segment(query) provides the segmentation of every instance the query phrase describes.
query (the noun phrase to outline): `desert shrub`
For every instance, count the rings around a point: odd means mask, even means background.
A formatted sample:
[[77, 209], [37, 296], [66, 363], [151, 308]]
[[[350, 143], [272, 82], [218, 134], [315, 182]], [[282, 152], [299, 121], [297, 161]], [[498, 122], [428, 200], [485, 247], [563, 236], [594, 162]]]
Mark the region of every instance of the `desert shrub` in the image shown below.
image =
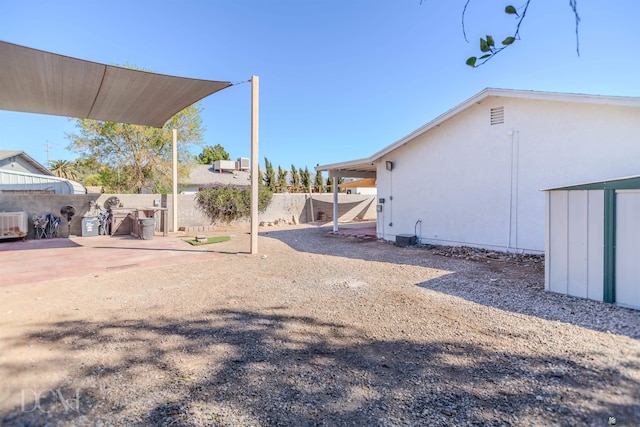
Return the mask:
[[[227, 223], [250, 216], [251, 192], [248, 186], [213, 184], [201, 187], [196, 195], [196, 206], [210, 219], [212, 223]], [[263, 212], [269, 205], [271, 201], [272, 195], [271, 191], [263, 185], [259, 185], [259, 204], [258, 208], [259, 212]]]

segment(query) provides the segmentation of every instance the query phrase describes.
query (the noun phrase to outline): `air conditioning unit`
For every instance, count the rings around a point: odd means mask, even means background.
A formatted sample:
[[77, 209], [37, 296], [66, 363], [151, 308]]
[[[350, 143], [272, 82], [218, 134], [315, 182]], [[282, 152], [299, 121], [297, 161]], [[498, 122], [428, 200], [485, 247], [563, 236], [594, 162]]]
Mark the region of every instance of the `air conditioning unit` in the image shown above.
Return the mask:
[[237, 159], [237, 166], [238, 170], [243, 170], [241, 171], [250, 170], [250, 160], [249, 158], [245, 158], [241, 157]]
[[218, 160], [214, 162], [213, 169], [217, 171], [224, 171], [228, 170], [232, 171], [236, 169], [236, 162], [229, 160]]
[[17, 238], [25, 238], [28, 232], [28, 218], [26, 212], [0, 212], [0, 239]]
[[417, 242], [417, 238], [415, 235], [405, 234], [398, 234], [400, 235], [396, 235], [396, 246], [403, 247], [411, 246], [416, 244]]

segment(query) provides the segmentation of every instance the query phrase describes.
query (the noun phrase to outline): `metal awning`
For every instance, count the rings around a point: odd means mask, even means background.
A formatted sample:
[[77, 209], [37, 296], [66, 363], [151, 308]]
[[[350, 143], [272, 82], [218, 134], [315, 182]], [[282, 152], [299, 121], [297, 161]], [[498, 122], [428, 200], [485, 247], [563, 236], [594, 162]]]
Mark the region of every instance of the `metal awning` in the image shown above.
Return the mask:
[[319, 166], [314, 167], [317, 172], [328, 171], [330, 177], [368, 178], [376, 179], [377, 162], [369, 159], [360, 159], [351, 161]]
[[230, 82], [195, 79], [164, 75], [102, 64], [51, 53], [0, 41], [0, 110], [46, 114], [159, 127], [181, 110], [214, 93], [231, 86]]

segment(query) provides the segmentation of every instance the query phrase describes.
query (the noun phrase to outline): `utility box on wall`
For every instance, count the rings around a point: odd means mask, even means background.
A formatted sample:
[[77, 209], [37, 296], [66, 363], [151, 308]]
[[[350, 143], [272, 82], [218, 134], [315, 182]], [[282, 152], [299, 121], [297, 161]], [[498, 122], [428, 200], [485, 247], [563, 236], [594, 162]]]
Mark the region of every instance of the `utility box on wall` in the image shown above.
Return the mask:
[[396, 235], [396, 246], [403, 247], [414, 245], [417, 243], [417, 238], [415, 235], [405, 234], [399, 234], [401, 235]]
[[82, 237], [94, 236], [98, 236], [99, 222], [98, 217], [88, 216], [82, 217]]

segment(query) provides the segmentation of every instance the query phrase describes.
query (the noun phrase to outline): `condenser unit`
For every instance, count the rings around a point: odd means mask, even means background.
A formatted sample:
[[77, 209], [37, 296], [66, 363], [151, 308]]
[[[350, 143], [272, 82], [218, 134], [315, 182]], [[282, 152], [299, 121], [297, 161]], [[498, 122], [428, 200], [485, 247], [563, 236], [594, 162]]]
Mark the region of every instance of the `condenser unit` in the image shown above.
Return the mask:
[[237, 159], [237, 169], [240, 170], [245, 171], [250, 169], [250, 160], [249, 158], [245, 158], [241, 157]]
[[213, 170], [222, 172], [225, 171], [232, 171], [236, 169], [236, 164], [234, 161], [228, 160], [218, 160], [214, 162], [213, 166]]
[[0, 239], [25, 238], [28, 232], [28, 217], [26, 212], [0, 212]]

